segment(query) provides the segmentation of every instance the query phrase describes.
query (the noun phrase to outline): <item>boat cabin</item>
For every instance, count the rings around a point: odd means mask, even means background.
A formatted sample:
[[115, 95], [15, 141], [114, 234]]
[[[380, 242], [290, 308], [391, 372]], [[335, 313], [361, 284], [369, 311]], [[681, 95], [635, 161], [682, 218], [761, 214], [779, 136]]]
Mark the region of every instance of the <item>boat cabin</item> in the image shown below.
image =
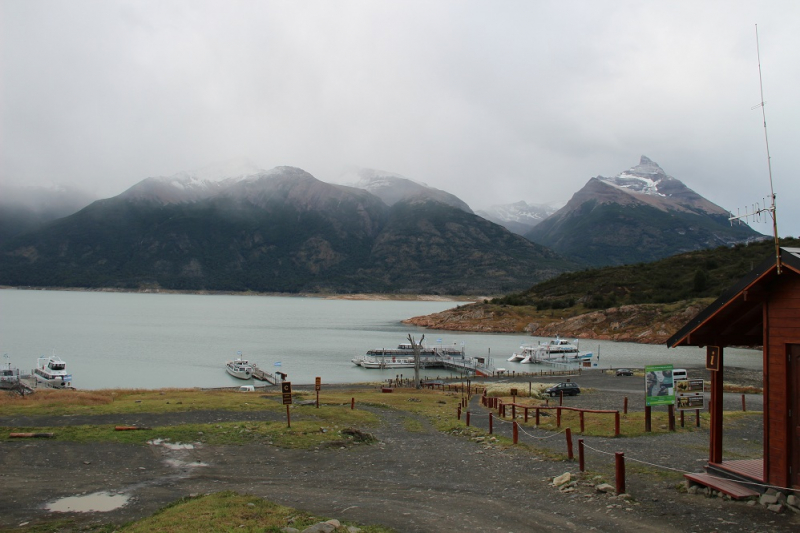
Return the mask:
[[[711, 372], [710, 430], [709, 471], [743, 481], [786, 488], [800, 489], [800, 248], [780, 248], [778, 258], [770, 257], [729, 289], [667, 341], [669, 347], [692, 346], [706, 347], [706, 366]], [[724, 349], [729, 346], [762, 348], [764, 421], [763, 458], [754, 460], [723, 460], [722, 391], [724, 371]]]

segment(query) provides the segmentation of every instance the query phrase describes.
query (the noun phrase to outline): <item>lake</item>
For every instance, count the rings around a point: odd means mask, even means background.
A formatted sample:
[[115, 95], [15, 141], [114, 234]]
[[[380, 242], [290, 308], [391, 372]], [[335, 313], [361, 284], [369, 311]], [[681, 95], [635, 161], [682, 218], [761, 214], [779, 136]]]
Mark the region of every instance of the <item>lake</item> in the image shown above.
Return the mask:
[[[223, 387], [244, 384], [224, 372], [224, 363], [239, 352], [268, 372], [283, 371], [294, 384], [312, 384], [318, 375], [324, 383], [373, 382], [397, 376], [397, 370], [369, 370], [354, 366], [350, 359], [373, 348], [394, 348], [410, 334], [418, 339], [425, 334], [425, 343], [463, 346], [468, 357], [490, 357], [497, 367], [527, 372], [539, 366], [510, 363], [505, 360], [523, 344], [547, 339], [517, 334], [483, 334], [430, 330], [402, 324], [400, 320], [456, 307], [458, 302], [423, 301], [345, 300], [305, 297], [53, 291], [0, 289], [0, 351], [12, 365], [29, 372], [38, 357], [54, 353], [64, 359], [78, 389], [194, 387]], [[668, 349], [664, 346], [582, 340], [580, 349], [599, 353], [602, 366], [642, 367], [646, 364], [673, 364], [678, 367], [704, 365], [706, 350], [695, 348]], [[761, 369], [761, 351], [725, 349], [725, 365]], [[422, 370], [425, 376], [447, 375], [443, 370]], [[413, 369], [403, 369], [404, 376], [413, 376]]]

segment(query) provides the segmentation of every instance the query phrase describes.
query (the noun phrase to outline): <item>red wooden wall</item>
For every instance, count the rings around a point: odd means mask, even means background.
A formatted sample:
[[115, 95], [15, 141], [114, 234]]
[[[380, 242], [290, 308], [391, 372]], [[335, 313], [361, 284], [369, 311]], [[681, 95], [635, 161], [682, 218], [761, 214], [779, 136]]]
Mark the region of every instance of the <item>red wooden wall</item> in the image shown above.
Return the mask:
[[[786, 487], [790, 486], [788, 469], [791, 460], [790, 455], [792, 448], [789, 439], [796, 438], [789, 431], [788, 411], [791, 399], [788, 395], [790, 378], [786, 344], [800, 344], [800, 275], [789, 269], [785, 269], [783, 274], [776, 279], [775, 283], [770, 289], [770, 296], [764, 311], [765, 344], [764, 355], [765, 417], [764, 421], [765, 473], [768, 483]], [[793, 469], [800, 469], [800, 465], [793, 465]]]

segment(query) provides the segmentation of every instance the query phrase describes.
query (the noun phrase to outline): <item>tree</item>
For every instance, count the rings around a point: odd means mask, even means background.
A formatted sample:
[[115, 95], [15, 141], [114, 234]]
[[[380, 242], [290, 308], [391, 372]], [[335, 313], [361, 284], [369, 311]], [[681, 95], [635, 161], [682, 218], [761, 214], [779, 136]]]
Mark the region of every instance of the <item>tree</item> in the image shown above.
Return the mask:
[[420, 390], [421, 385], [419, 373], [420, 369], [420, 348], [422, 343], [424, 339], [424, 333], [417, 344], [411, 334], [408, 334], [408, 338], [412, 346], [414, 355], [415, 383], [415, 388]]

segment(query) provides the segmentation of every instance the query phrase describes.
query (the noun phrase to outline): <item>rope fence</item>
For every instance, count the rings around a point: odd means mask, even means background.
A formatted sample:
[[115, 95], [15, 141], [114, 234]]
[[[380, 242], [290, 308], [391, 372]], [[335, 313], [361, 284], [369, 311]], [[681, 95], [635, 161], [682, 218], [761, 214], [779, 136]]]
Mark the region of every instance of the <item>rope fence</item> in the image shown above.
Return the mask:
[[[518, 432], [520, 431], [530, 439], [543, 441], [565, 434], [567, 442], [567, 450], [569, 459], [573, 459], [571, 432], [569, 427], [545, 436], [538, 436], [530, 432], [516, 420], [516, 414], [512, 412], [513, 420], [506, 420], [503, 416], [505, 412], [504, 407], [510, 405], [526, 409], [525, 418], [526, 423], [528, 419], [527, 409], [537, 409], [537, 421], [535, 429], [539, 429], [538, 410], [556, 409], [558, 414], [562, 410], [579, 411], [582, 416], [584, 412], [597, 413], [614, 413], [616, 417], [616, 425], [615, 436], [619, 436], [619, 411], [582, 409], [573, 407], [557, 406], [527, 406], [520, 404], [504, 404], [496, 398], [491, 399], [483, 396], [480, 401], [487, 409], [498, 408], [498, 416], [494, 415], [491, 411], [485, 414], [473, 414], [467, 411], [468, 421], [470, 416], [489, 419], [489, 433], [493, 434], [493, 423], [496, 418], [501, 423], [513, 425], [513, 443], [518, 444]], [[626, 457], [624, 452], [609, 452], [586, 444], [583, 439], [578, 439], [579, 457], [579, 467], [581, 472], [585, 471], [585, 465], [584, 448], [603, 455], [613, 456], [615, 461], [615, 489], [618, 494], [625, 493], [625, 461]], [[685, 475], [694, 473], [683, 469], [662, 465], [634, 457], [627, 457], [628, 460], [658, 469], [676, 472]], [[781, 487], [774, 485], [737, 479], [736, 483], [780, 491], [786, 491], [800, 493], [800, 489]], [[732, 480], [711, 474], [706, 474], [709, 478], [724, 481]], [[584, 432], [583, 419], [581, 419], [581, 431]], [[459, 405], [459, 420], [461, 410]]]

